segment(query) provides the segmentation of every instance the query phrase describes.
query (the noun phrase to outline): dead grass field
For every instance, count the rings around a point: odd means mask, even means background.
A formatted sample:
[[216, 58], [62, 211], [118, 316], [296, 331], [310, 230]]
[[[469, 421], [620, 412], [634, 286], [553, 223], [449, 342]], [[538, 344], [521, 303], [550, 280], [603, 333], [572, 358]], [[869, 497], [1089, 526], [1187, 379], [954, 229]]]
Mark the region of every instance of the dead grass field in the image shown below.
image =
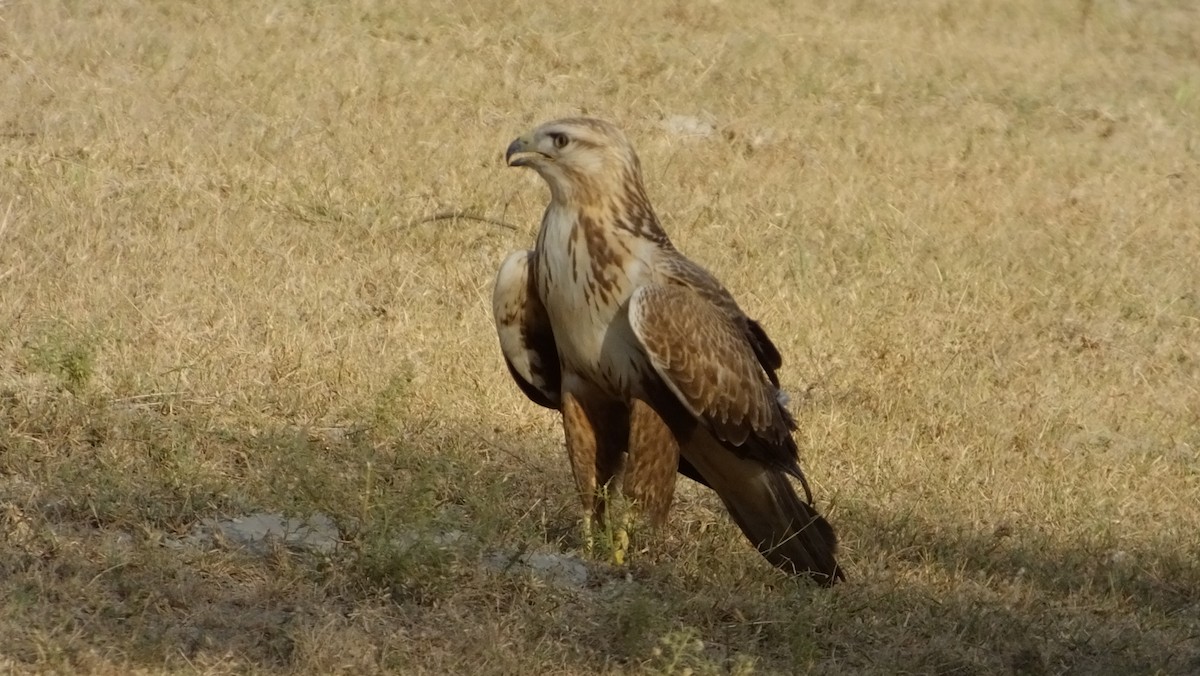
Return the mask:
[[[1200, 11], [1189, 0], [605, 3], [555, 10], [533, 2], [10, 0], [0, 3], [0, 671], [60, 673], [822, 673], [1197, 673], [1200, 665]], [[492, 275], [507, 251], [530, 245], [547, 193], [534, 174], [503, 168], [500, 154], [511, 139], [542, 120], [585, 111], [624, 126], [641, 152], [652, 198], [679, 247], [717, 272], [783, 349], [805, 465], [842, 538], [850, 583], [828, 592], [777, 576], [740, 537], [711, 495], [684, 489], [669, 527], [623, 571], [595, 561], [584, 589], [486, 570], [479, 562], [492, 549], [576, 552], [575, 503], [556, 419], [525, 401], [504, 370], [489, 315]], [[333, 516], [345, 543], [326, 556], [277, 546], [264, 557], [230, 546], [174, 547], [201, 519], [266, 511]], [[464, 547], [413, 544], [411, 533], [465, 532]], [[453, 209], [514, 223], [516, 231], [472, 220], [420, 220]], [[709, 136], [671, 132], [672, 115], [710, 123]]]

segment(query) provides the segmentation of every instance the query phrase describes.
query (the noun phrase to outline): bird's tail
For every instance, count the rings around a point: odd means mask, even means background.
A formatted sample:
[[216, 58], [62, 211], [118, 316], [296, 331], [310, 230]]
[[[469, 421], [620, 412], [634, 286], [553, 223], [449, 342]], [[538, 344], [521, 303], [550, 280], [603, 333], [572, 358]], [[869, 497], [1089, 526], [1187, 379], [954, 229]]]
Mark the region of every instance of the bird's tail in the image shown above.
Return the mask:
[[846, 578], [836, 561], [837, 539], [832, 526], [810, 505], [799, 497], [785, 473], [724, 450], [720, 453], [704, 453], [698, 458], [689, 453], [687, 459], [694, 466], [721, 498], [730, 514], [747, 538], [770, 563], [790, 574], [807, 574], [819, 584], [829, 586]]

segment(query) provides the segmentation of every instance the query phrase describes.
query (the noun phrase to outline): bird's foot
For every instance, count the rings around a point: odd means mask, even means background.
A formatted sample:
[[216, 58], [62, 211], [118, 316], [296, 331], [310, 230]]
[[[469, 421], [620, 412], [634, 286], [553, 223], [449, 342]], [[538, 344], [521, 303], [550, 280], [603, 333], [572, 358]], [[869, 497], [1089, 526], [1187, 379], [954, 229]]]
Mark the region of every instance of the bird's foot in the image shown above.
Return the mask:
[[612, 563], [617, 566], [623, 566], [626, 562], [630, 544], [630, 539], [627, 528], [620, 526], [613, 531], [612, 536], [612, 546], [611, 553]]
[[592, 519], [590, 515], [584, 517], [581, 523], [581, 530], [582, 542], [584, 549], [589, 555], [593, 554], [595, 547], [595, 539], [592, 524]]

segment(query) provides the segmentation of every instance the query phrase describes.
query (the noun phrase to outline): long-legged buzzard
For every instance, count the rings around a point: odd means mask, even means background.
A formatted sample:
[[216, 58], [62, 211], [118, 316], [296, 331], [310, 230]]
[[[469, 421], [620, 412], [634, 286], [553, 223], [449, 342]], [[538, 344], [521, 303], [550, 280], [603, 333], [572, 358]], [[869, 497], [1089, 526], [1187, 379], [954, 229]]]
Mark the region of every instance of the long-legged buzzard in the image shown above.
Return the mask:
[[[806, 573], [824, 585], [844, 578], [835, 558], [837, 544], [833, 527], [813, 508], [811, 492], [798, 463], [794, 420], [786, 409], [776, 373], [783, 360], [759, 323], [748, 318], [716, 278], [677, 250], [664, 232], [645, 193], [638, 158], [622, 131], [601, 120], [577, 118], [548, 122], [512, 142], [505, 155], [509, 165], [532, 168], [548, 183], [551, 195], [533, 250], [514, 252], [502, 263], [495, 286], [493, 307], [502, 350], [512, 376], [532, 402], [561, 412], [569, 458], [588, 524], [604, 519], [604, 488], [624, 469], [622, 488], [638, 510], [657, 525], [667, 518], [677, 471], [715, 490], [744, 534], [772, 564], [792, 574]], [[798, 479], [806, 497], [801, 500], [788, 477]]]

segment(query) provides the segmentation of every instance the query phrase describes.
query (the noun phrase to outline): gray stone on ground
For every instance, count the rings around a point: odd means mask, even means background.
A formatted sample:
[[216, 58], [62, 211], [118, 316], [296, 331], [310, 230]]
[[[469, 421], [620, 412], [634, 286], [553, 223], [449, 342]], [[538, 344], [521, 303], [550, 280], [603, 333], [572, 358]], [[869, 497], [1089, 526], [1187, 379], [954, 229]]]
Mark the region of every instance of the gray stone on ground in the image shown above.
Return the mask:
[[567, 587], [585, 587], [589, 578], [589, 572], [585, 563], [577, 557], [570, 555], [535, 552], [518, 554], [499, 551], [487, 555], [483, 561], [485, 568], [496, 572], [513, 573], [527, 573], [546, 582]]
[[332, 553], [340, 545], [340, 534], [336, 523], [327, 515], [318, 512], [306, 518], [287, 517], [280, 513], [267, 513], [263, 512], [227, 519], [205, 518], [182, 540], [182, 544], [201, 545], [211, 545], [220, 539], [258, 554], [266, 554], [276, 543], [289, 548], [323, 554]]
[[[266, 555], [276, 546], [322, 554], [334, 553], [340, 545], [340, 534], [336, 523], [328, 515], [318, 512], [306, 518], [288, 517], [280, 513], [259, 512], [232, 518], [207, 518], [202, 520], [184, 537], [165, 541], [169, 547], [197, 546], [209, 547], [223, 543], [259, 555]], [[591, 577], [584, 561], [575, 555], [540, 552], [493, 551], [483, 556], [482, 565], [489, 571], [511, 574], [528, 574], [547, 583], [565, 587], [584, 588]], [[473, 536], [458, 530], [429, 533], [405, 533], [394, 542], [401, 547], [410, 547], [425, 543], [446, 550], [470, 546], [475, 542]]]

